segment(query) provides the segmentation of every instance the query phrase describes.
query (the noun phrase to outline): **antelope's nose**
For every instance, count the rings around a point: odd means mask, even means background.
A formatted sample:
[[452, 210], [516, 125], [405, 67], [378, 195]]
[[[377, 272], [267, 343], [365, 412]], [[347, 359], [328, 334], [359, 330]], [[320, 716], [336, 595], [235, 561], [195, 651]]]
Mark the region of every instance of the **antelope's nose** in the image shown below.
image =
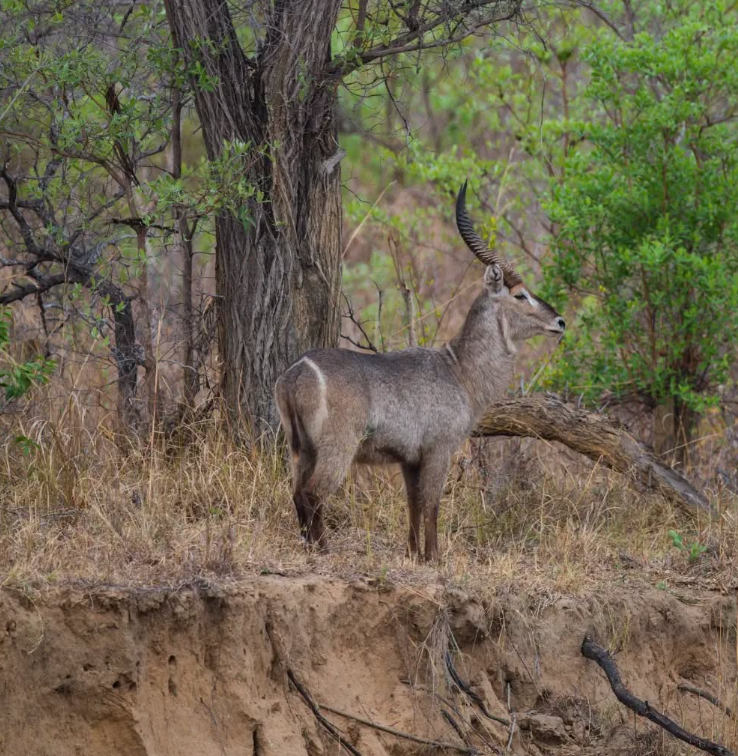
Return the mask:
[[557, 325], [562, 332], [564, 331], [566, 327], [566, 323], [562, 317], [558, 317], [555, 321]]

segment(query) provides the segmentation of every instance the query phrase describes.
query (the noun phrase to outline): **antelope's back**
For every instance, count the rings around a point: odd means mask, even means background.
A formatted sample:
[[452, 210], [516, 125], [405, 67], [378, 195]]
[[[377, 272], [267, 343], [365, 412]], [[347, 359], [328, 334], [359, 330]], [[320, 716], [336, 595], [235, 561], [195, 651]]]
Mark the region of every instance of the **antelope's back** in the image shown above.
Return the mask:
[[308, 352], [282, 375], [277, 386], [277, 400], [284, 407], [292, 406], [301, 417], [325, 416], [326, 420], [312, 425], [323, 433], [328, 430], [373, 439], [373, 445], [392, 450], [395, 456], [409, 455], [414, 456], [425, 447], [441, 444], [455, 445], [466, 435], [472, 417], [466, 396], [453, 372], [437, 349], [413, 348], [381, 355], [367, 354], [341, 349], [319, 349]]

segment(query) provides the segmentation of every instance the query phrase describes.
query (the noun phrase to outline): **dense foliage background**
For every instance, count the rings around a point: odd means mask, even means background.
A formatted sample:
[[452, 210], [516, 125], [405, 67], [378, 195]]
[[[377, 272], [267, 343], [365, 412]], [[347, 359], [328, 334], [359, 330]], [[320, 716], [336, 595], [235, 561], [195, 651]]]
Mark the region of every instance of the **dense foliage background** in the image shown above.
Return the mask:
[[[510, 390], [552, 389], [595, 406], [608, 405], [683, 464], [704, 418], [718, 414], [729, 427], [738, 318], [737, 189], [738, 33], [732, 4], [605, 0], [593, 6], [523, 6], [516, 24], [492, 24], [426, 49], [372, 57], [402, 26], [384, 6], [349, 1], [340, 11], [331, 43], [335, 71], [340, 71], [337, 118], [343, 197], [341, 332], [343, 347], [384, 349], [443, 343], [459, 324], [481, 272], [457, 238], [450, 219], [455, 191], [467, 176], [472, 187], [471, 208], [485, 236], [521, 267], [530, 283], [565, 312], [572, 327], [556, 351], [537, 344], [537, 365], [521, 361], [521, 382]], [[279, 144], [228, 140], [217, 157], [207, 157], [192, 92], [212, 92], [220, 83], [207, 66], [207, 38], [183, 48], [174, 45], [165, 3], [3, 1], [0, 40], [0, 249], [9, 343], [4, 346], [5, 374], [23, 376], [23, 387], [51, 380], [29, 412], [48, 418], [72, 395], [88, 409], [87, 422], [140, 433], [167, 432], [199, 409], [213, 409], [223, 366], [215, 348], [218, 298], [214, 281], [215, 219], [226, 214], [249, 228], [251, 204], [270, 201], [249, 177], [254, 165], [279, 153]], [[247, 4], [230, 9], [241, 46], [247, 51], [261, 44]], [[18, 407], [18, 389], [6, 390], [7, 411]], [[401, 20], [412, 28], [412, 2]]]

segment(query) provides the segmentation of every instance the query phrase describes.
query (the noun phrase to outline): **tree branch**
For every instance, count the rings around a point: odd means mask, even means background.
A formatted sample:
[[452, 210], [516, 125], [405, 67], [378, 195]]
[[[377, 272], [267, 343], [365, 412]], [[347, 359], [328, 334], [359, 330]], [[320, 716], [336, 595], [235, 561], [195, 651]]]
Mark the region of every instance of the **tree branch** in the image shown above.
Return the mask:
[[[467, 0], [452, 10], [444, 2], [432, 18], [422, 23], [414, 17], [407, 31], [385, 44], [375, 46], [357, 55], [350, 55], [327, 70], [327, 76], [332, 79], [344, 77], [365, 65], [381, 58], [406, 53], [436, 48], [453, 44], [461, 41], [482, 27], [508, 20], [520, 15], [521, 0]], [[455, 22], [462, 31], [450, 30], [450, 33], [439, 38], [428, 40], [428, 36], [442, 26], [447, 25], [451, 26]], [[468, 24], [464, 23], [468, 16], [475, 11], [481, 10], [490, 6], [495, 6], [494, 12]]]
[[35, 283], [30, 283], [23, 285], [13, 283], [13, 290], [0, 295], [0, 305], [6, 305], [23, 299], [31, 295], [37, 295], [71, 280], [67, 273], [61, 273], [43, 277], [37, 277]]
[[4, 203], [16, 222], [19, 229], [25, 245], [29, 253], [39, 256], [43, 256], [43, 250], [38, 245], [28, 222], [19, 208], [17, 194], [17, 184], [15, 178], [8, 173], [7, 168], [7, 163], [4, 163], [0, 169], [0, 176], [4, 181], [7, 187], [8, 193], [8, 198], [7, 203]]
[[706, 700], [711, 703], [716, 707], [720, 709], [728, 716], [732, 718], [736, 718], [734, 712], [718, 698], [708, 691], [696, 687], [686, 683], [680, 683], [676, 686], [679, 691], [686, 692]]
[[610, 653], [585, 636], [581, 648], [582, 655], [589, 659], [594, 661], [602, 668], [606, 675], [611, 688], [617, 699], [625, 706], [633, 711], [639, 716], [643, 717], [657, 724], [676, 738], [714, 756], [734, 756], [732, 751], [721, 745], [702, 738], [687, 731], [660, 712], [652, 708], [647, 701], [642, 701], [630, 692], [623, 684], [617, 667]]
[[622, 473], [633, 474], [642, 485], [663, 495], [694, 516], [695, 512], [712, 513], [713, 509], [708, 500], [675, 471], [664, 464], [641, 442], [603, 415], [573, 406], [550, 394], [539, 394], [512, 399], [494, 404], [479, 423], [473, 436], [520, 436], [560, 442], [606, 467]]

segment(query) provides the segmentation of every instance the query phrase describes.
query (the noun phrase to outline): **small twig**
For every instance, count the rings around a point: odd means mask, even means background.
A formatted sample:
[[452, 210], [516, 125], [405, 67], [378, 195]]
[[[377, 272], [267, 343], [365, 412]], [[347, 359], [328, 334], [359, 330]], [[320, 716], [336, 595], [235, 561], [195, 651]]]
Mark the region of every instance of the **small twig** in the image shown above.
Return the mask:
[[384, 291], [380, 289], [376, 281], [373, 281], [378, 293], [377, 314], [375, 324], [375, 334], [378, 338], [381, 344], [381, 347], [383, 354], [386, 350], [385, 343], [381, 325], [382, 312], [384, 297]]
[[510, 726], [510, 721], [500, 717], [490, 714], [480, 696], [471, 689], [469, 685], [460, 676], [454, 666], [450, 651], [447, 651], [445, 658], [447, 668], [452, 680], [459, 690], [465, 694], [479, 709], [485, 717], [506, 726]]
[[355, 315], [350, 301], [343, 291], [342, 295], [346, 303], [347, 309], [347, 314], [342, 316], [351, 321], [358, 329], [368, 344], [365, 346], [357, 342], [350, 337], [341, 333], [341, 337], [347, 340], [355, 346], [378, 354], [378, 350], [369, 337], [364, 328], [362, 323]]
[[718, 756], [733, 756], [733, 752], [721, 745], [702, 738], [685, 730], [676, 723], [657, 710], [653, 709], [647, 701], [642, 701], [630, 692], [623, 684], [616, 665], [610, 653], [585, 636], [581, 648], [581, 652], [585, 657], [594, 661], [602, 668], [617, 699], [624, 705], [639, 715], [657, 724], [675, 737], [705, 752]]
[[367, 726], [392, 735], [421, 744], [454, 751], [471, 756], [477, 756], [480, 752], [472, 747], [428, 739], [417, 736], [388, 727], [326, 705], [320, 704], [316, 704], [319, 708]]
[[377, 349], [372, 345], [364, 345], [358, 342], [351, 337], [343, 333], [340, 334], [342, 339], [346, 340], [354, 346], [360, 349], [377, 353]]
[[735, 714], [727, 705], [723, 704], [721, 700], [709, 692], [686, 683], [679, 683], [677, 689], [681, 691], [690, 693], [698, 697], [706, 700], [724, 712], [728, 716], [735, 719]]
[[468, 739], [461, 727], [451, 714], [450, 712], [445, 709], [441, 709], [442, 716], [463, 742], [468, 745]]
[[507, 683], [507, 704], [511, 717], [509, 725], [509, 735], [507, 745], [507, 751], [511, 750], [513, 740], [516, 728], [516, 716], [511, 707], [511, 686], [509, 680]]
[[317, 720], [324, 728], [338, 743], [342, 747], [353, 756], [361, 756], [360, 752], [344, 739], [340, 731], [321, 714], [320, 709], [304, 686], [299, 682], [291, 669], [287, 669], [287, 676], [298, 692], [303, 698], [313, 712]]
[[393, 180], [383, 189], [369, 210], [353, 232], [345, 246], [341, 254], [341, 258], [343, 259], [352, 243], [361, 231], [364, 225], [370, 217], [372, 212], [390, 187], [397, 183]]

